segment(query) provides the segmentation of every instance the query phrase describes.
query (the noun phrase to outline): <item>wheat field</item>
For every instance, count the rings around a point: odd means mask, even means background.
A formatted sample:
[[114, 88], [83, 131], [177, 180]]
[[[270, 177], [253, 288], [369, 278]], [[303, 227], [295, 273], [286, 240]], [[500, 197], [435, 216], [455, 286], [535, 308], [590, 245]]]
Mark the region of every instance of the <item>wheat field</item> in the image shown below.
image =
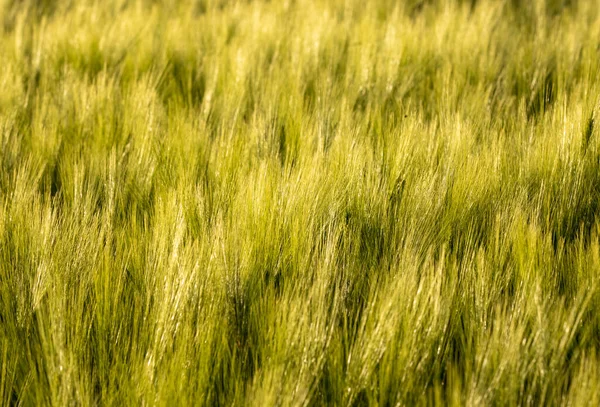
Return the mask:
[[0, 0], [0, 405], [45, 406], [118, 406], [233, 405], [237, 406], [600, 405], [600, 141], [597, 126], [600, 109], [600, 4], [594, 0], [180, 0]]

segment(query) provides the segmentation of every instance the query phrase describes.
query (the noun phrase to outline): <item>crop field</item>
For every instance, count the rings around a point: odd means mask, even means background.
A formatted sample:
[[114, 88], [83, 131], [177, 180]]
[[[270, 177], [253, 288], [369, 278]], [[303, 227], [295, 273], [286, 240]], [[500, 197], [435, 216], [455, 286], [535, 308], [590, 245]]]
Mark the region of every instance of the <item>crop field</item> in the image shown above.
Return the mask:
[[249, 406], [600, 405], [600, 3], [581, 0], [0, 0], [0, 405], [45, 406]]

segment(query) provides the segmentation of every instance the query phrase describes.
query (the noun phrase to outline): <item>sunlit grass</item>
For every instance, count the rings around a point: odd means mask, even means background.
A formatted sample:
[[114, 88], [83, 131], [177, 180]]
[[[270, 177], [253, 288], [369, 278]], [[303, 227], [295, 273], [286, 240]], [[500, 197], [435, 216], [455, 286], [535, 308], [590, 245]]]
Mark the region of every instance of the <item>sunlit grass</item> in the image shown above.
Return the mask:
[[538, 0], [533, 1], [449, 0], [125, 1], [0, 0], [0, 404], [45, 405], [404, 405], [427, 404], [480, 405], [599, 405], [600, 401], [600, 145], [597, 131], [600, 95], [600, 13], [594, 1]]

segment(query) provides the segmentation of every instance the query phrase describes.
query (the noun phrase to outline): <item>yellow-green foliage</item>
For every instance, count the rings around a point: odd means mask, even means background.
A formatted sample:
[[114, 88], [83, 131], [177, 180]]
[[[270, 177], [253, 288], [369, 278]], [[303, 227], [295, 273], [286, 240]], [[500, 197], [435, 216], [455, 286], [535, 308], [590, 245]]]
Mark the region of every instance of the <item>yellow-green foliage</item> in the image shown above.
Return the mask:
[[597, 127], [600, 111], [600, 12], [596, 1], [572, 0], [181, 0], [1, 0], [0, 11], [0, 405], [190, 405], [319, 406], [447, 404], [466, 405], [600, 405], [600, 142]]

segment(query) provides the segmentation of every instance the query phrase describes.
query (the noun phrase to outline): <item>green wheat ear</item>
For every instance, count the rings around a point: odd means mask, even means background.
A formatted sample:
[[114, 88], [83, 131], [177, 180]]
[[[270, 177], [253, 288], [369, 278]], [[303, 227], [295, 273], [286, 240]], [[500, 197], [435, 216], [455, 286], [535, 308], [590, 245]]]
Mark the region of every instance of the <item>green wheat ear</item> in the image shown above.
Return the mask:
[[591, 139], [593, 134], [595, 122], [594, 114], [592, 113], [587, 121], [587, 122], [584, 128], [583, 141], [582, 148], [584, 152], [584, 154], [587, 150]]

